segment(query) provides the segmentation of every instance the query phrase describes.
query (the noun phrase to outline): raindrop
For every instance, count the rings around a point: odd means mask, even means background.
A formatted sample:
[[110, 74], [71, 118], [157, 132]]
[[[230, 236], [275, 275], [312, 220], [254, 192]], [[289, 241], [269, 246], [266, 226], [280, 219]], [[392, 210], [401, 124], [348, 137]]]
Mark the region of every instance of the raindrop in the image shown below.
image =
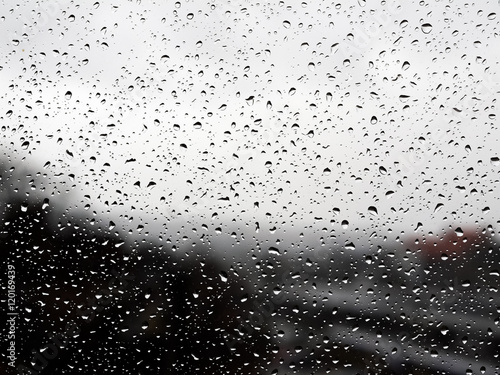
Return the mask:
[[280, 253], [279, 249], [278, 249], [274, 247], [269, 247], [268, 252], [270, 253], [268, 254], [276, 255], [280, 255]]
[[438, 203], [435, 208], [434, 211], [434, 213], [440, 210], [444, 205], [443, 203]]
[[348, 229], [349, 225], [349, 222], [347, 220], [343, 220], [341, 224], [342, 228], [344, 229]]
[[490, 20], [494, 20], [496, 17], [496, 13], [491, 13], [489, 14], [488, 14], [487, 18]]
[[271, 168], [272, 166], [272, 162], [270, 161], [266, 161], [265, 163], [265, 167], [267, 168]]
[[311, 62], [308, 64], [308, 68], [310, 71], [314, 71], [315, 69], [315, 64]]
[[72, 95], [71, 91], [67, 91], [65, 94], [65, 99], [69, 100], [70, 98], [71, 100]]
[[410, 63], [407, 61], [405, 61], [402, 66], [403, 71], [404, 70], [406, 70], [410, 67]]
[[221, 271], [219, 275], [222, 281], [223, 282], [227, 282], [228, 277], [226, 272], [222, 271]]
[[373, 126], [374, 125], [377, 124], [378, 120], [376, 116], [372, 116], [370, 122]]
[[354, 251], [356, 249], [354, 244], [351, 242], [346, 244], [345, 243], [345, 248], [346, 250], [350, 250]]
[[378, 212], [376, 207], [372, 206], [368, 207], [368, 212], [373, 215], [378, 215]]
[[425, 23], [421, 25], [421, 29], [424, 34], [429, 34], [432, 30], [432, 25], [429, 23]]
[[492, 164], [492, 165], [497, 166], [499, 166], [500, 164], [500, 158], [498, 157], [492, 157], [490, 160]]
[[288, 29], [289, 27], [290, 29], [291, 23], [289, 21], [285, 20], [284, 22], [283, 20], [283, 26]]
[[387, 171], [385, 167], [381, 166], [379, 168], [379, 172], [384, 175], [387, 174]]
[[456, 236], [462, 237], [464, 235], [463, 230], [459, 227], [458, 226], [455, 230], [455, 233], [458, 235]]
[[190, 20], [192, 20], [194, 18], [194, 14], [192, 13], [188, 13], [187, 15], [187, 19]]
[[326, 175], [330, 175], [331, 171], [329, 168], [325, 168], [323, 171], [323, 174]]
[[141, 326], [141, 328], [145, 330], [146, 329], [149, 327], [149, 323], [146, 321], [144, 321]]
[[202, 127], [202, 126], [201, 122], [195, 122], [193, 125], [194, 129], [201, 129]]
[[246, 99], [245, 100], [248, 105], [250, 105], [250, 106], [254, 104], [254, 96], [251, 96]]

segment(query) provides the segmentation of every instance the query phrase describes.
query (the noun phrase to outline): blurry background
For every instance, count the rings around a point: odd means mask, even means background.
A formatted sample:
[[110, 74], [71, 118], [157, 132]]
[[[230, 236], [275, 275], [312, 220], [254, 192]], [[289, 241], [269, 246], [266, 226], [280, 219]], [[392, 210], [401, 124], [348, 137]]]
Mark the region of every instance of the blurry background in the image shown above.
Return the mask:
[[[76, 317], [74, 311], [113, 277], [110, 271], [126, 269], [139, 280], [112, 305], [98, 313], [107, 329], [88, 326], [75, 353], [54, 359], [44, 371], [69, 373], [71, 365], [94, 374], [92, 366], [85, 370], [75, 356], [91, 357], [95, 347], [107, 347], [92, 364], [117, 362], [121, 372], [195, 371], [257, 373], [321, 373], [329, 371], [352, 373], [431, 373], [498, 372], [498, 283], [497, 204], [500, 161], [497, 148], [499, 134], [495, 107], [498, 94], [498, 4], [492, 1], [477, 3], [383, 1], [372, 4], [361, 1], [348, 3], [153, 2], [91, 3], [78, 5], [61, 1], [2, 3], [0, 16], [2, 57], [0, 61], [2, 156], [3, 259], [15, 259], [23, 275], [24, 357], [45, 344], [46, 334]], [[65, 277], [79, 289], [61, 296]], [[62, 299], [68, 313], [45, 311]], [[208, 356], [198, 362], [209, 341], [219, 348]], [[210, 291], [195, 305], [185, 302], [203, 290]], [[141, 325], [155, 318], [156, 331]], [[150, 297], [162, 306], [162, 314], [154, 310]], [[228, 342], [237, 338], [239, 347], [231, 352]]]

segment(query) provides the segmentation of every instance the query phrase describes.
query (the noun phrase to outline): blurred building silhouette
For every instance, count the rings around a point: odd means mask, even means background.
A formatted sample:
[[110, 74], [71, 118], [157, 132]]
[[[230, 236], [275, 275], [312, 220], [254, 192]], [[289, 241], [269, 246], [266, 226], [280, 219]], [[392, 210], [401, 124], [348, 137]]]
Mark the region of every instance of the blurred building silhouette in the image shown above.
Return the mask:
[[[53, 374], [77, 373], [82, 374], [110, 373], [131, 374], [245, 373], [260, 374], [269, 358], [268, 341], [264, 339], [266, 328], [255, 330], [235, 341], [234, 336], [240, 323], [249, 319], [253, 308], [250, 298], [243, 302], [241, 297], [252, 294], [243, 278], [229, 272], [217, 260], [206, 256], [207, 250], [193, 247], [190, 259], [175, 255], [170, 249], [155, 243], [127, 243], [116, 233], [97, 225], [89, 218], [69, 217], [53, 202], [49, 205], [43, 196], [27, 195], [30, 184], [2, 168], [2, 223], [0, 236], [1, 264], [15, 264], [18, 318], [16, 335], [17, 365], [23, 367], [25, 373]], [[16, 373], [4, 360], [0, 373]]]

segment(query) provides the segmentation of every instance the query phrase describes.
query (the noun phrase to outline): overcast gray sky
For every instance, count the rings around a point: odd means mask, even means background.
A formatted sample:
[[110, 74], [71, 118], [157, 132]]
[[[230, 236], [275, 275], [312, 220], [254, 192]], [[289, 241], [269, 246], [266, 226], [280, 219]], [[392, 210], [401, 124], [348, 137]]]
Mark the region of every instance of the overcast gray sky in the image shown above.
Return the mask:
[[[141, 225], [174, 241], [193, 231], [174, 232], [182, 225], [201, 231], [206, 223], [209, 235], [229, 227], [252, 232], [259, 222], [260, 233], [299, 232], [309, 225], [341, 232], [344, 219], [353, 227], [413, 229], [422, 221], [423, 231], [474, 222], [495, 224], [498, 219], [499, 137], [496, 103], [499, 91], [498, 4], [495, 0], [464, 4], [450, 1], [365, 3], [361, 1], [334, 3], [320, 1], [257, 3], [245, 1], [114, 2], [75, 4], [64, 1], [2, 3], [0, 17], [2, 56], [0, 73], [4, 153], [38, 169], [61, 177], [45, 191], [70, 189], [74, 202], [64, 202], [78, 210], [88, 203], [98, 212], [104, 212], [126, 228]], [[377, 214], [369, 213], [370, 206], [376, 207]]]

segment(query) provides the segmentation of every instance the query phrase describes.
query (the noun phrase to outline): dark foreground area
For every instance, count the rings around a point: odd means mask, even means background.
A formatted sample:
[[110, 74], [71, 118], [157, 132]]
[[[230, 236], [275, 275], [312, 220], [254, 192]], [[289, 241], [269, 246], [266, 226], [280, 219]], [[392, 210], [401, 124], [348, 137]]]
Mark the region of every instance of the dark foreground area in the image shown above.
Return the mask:
[[[188, 256], [181, 256], [164, 244], [150, 240], [128, 242], [113, 228], [100, 226], [95, 218], [73, 218], [55, 210], [42, 198], [20, 199], [9, 187], [4, 178], [0, 243], [4, 279], [2, 283], [2, 308], [8, 312], [3, 337], [15, 337], [15, 358], [9, 356], [10, 339], [2, 340], [1, 374], [90, 374], [101, 373], [138, 374], [449, 374], [500, 374], [500, 301], [499, 282], [500, 260], [497, 236], [491, 227], [476, 227], [419, 238], [409, 238], [396, 244], [372, 242], [355, 251], [340, 247], [331, 250], [328, 256], [284, 255], [276, 249], [252, 259], [251, 264], [228, 264], [220, 261], [201, 245], [193, 247]], [[8, 280], [15, 280], [15, 303], [9, 303], [3, 296], [8, 296]]]

